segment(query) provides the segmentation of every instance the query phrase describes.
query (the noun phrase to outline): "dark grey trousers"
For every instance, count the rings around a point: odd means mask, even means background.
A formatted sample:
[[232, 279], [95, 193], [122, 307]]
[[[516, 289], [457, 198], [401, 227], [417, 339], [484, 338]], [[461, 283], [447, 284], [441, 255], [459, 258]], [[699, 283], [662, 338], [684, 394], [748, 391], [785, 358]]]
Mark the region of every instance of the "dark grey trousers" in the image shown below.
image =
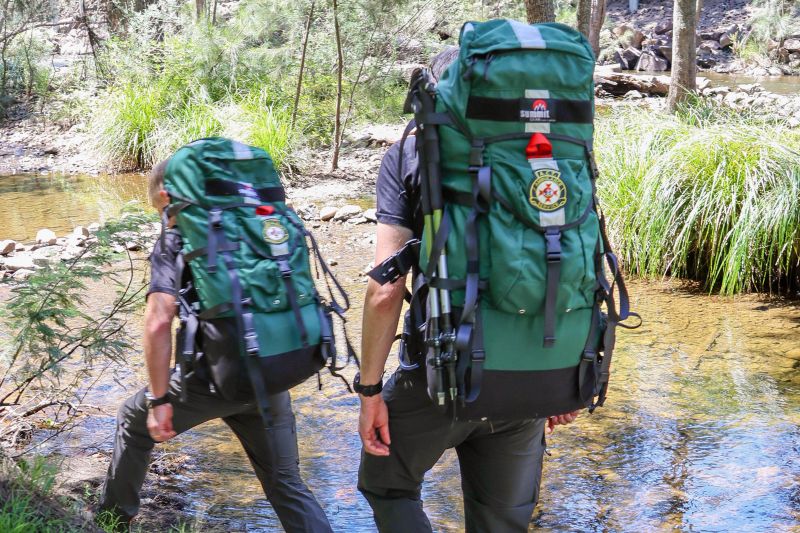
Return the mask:
[[[179, 434], [211, 419], [220, 418], [229, 426], [243, 446], [267, 497], [287, 532], [331, 532], [331, 527], [322, 509], [300, 476], [295, 421], [288, 392], [270, 396], [272, 423], [266, 429], [254, 401], [229, 401], [210, 391], [208, 384], [190, 374], [187, 379], [188, 402], [174, 401], [173, 428]], [[140, 503], [139, 493], [145, 478], [152, 449], [156, 443], [150, 437], [146, 427], [147, 411], [143, 389], [126, 401], [119, 410], [112, 461], [100, 497], [100, 510], [113, 510], [126, 518], [131, 518], [138, 512]], [[180, 388], [179, 375], [175, 371], [170, 382], [170, 394], [178, 399]]]
[[538, 498], [544, 449], [544, 419], [509, 422], [453, 422], [449, 416], [438, 411], [429, 398], [422, 373], [397, 371], [387, 382], [383, 394], [389, 410], [389, 426], [391, 438], [390, 455], [382, 458], [362, 452], [359, 476], [359, 489], [371, 505], [377, 526], [381, 533], [431, 532], [432, 528], [423, 508], [421, 486], [425, 473], [434, 466], [446, 449], [455, 447], [460, 465], [466, 528], [467, 533], [484, 532], [499, 533], [527, 531]]

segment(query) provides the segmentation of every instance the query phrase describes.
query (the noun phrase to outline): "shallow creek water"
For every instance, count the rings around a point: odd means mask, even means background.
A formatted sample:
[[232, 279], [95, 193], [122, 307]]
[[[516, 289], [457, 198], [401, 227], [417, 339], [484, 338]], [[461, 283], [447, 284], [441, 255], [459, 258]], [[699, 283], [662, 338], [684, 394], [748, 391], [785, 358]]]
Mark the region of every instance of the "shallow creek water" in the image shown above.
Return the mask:
[[[800, 304], [754, 297], [724, 298], [695, 293], [676, 282], [632, 282], [632, 307], [645, 318], [642, 329], [620, 332], [608, 402], [593, 415], [582, 414], [572, 426], [559, 427], [549, 441], [540, 501], [531, 527], [554, 531], [798, 531], [800, 520], [800, 367], [787, 353], [800, 350]], [[165, 445], [166, 451], [187, 454], [189, 469], [153, 482], [151, 489], [179, 495], [186, 503], [187, 520], [199, 524], [201, 530], [273, 532], [281, 529], [235, 439], [223, 424], [214, 422], [200, 427]], [[303, 476], [327, 512], [336, 532], [374, 531], [370, 508], [355, 488], [360, 449], [356, 428], [359, 402], [335, 380], [325, 375], [323, 390], [318, 392], [314, 378], [293, 391]], [[315, 230], [329, 259], [337, 259], [336, 271], [354, 299], [348, 331], [357, 340], [364, 283], [361, 271], [371, 259], [372, 247], [365, 239], [373, 230], [372, 226], [322, 225]], [[448, 452], [428, 476], [422, 494], [435, 531], [463, 531], [459, 474], [455, 453]], [[84, 449], [110, 451], [114, 420], [111, 415], [87, 418], [70, 436], [50, 444], [51, 452], [78, 456]], [[86, 402], [108, 405], [109, 413], [144, 381], [140, 354], [131, 354], [132, 370], [120, 380], [104, 379]], [[146, 531], [167, 530], [143, 516]], [[6, 207], [5, 194], [0, 192], [0, 206]]]

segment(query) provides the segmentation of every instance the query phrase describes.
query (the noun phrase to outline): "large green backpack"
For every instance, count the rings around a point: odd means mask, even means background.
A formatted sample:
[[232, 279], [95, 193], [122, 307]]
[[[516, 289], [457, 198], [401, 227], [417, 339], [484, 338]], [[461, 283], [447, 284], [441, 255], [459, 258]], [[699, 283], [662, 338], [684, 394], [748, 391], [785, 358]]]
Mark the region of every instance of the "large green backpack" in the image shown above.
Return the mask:
[[[164, 217], [173, 215], [185, 243], [178, 263], [190, 265], [192, 286], [182, 288], [179, 301], [184, 311], [181, 316], [183, 325], [179, 349], [183, 360], [193, 355], [198, 321], [213, 322], [232, 318], [235, 323], [235, 337], [229, 340], [230, 356], [244, 359], [253, 390], [266, 416], [266, 395], [288, 390], [320, 370], [327, 362], [334, 374], [337, 368], [331, 312], [341, 316], [349, 305], [347, 297], [320, 256], [312, 235], [306, 230], [297, 214], [286, 206], [284, 189], [269, 155], [263, 150], [223, 138], [209, 138], [195, 141], [181, 148], [172, 156], [165, 170], [165, 188], [172, 203], [165, 209]], [[323, 300], [315, 287], [308, 242], [315, 252], [318, 268], [334, 282], [344, 300], [344, 308], [331, 295], [329, 300]], [[198, 300], [192, 303], [183, 298], [187, 290], [195, 292]]]
[[[419, 162], [424, 231], [418, 253], [420, 275], [416, 281], [410, 310], [425, 309], [422, 330], [430, 396], [437, 405], [452, 408], [459, 419], [519, 419], [564, 414], [583, 407], [593, 408], [605, 401], [615, 326], [629, 315], [627, 292], [605, 233], [595, 193], [597, 175], [592, 146], [593, 133], [594, 55], [583, 35], [562, 24], [529, 25], [507, 19], [465, 24], [461, 32], [459, 56], [436, 84], [425, 70], [412, 81], [406, 109], [414, 113]], [[380, 282], [395, 280], [408, 260], [408, 247], [376, 269], [372, 276]], [[615, 283], [620, 295], [620, 309], [614, 304]]]

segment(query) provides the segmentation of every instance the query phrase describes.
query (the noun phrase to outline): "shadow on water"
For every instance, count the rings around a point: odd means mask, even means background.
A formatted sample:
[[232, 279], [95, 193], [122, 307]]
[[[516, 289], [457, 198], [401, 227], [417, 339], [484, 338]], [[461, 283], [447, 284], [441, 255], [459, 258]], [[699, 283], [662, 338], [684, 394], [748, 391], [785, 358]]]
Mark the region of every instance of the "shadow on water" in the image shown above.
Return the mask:
[[[531, 527], [555, 531], [796, 531], [800, 518], [800, 363], [795, 360], [800, 342], [800, 304], [753, 297], [723, 298], [694, 293], [670, 282], [632, 282], [633, 307], [646, 319], [642, 329], [620, 332], [608, 404], [593, 415], [583, 414], [574, 425], [559, 428], [549, 440], [541, 498]], [[313, 379], [293, 390], [302, 473], [326, 511], [336, 531], [374, 531], [370, 509], [355, 487], [360, 450], [356, 429], [359, 403], [335, 379], [325, 375], [322, 392]], [[198, 427], [163, 447], [191, 456], [191, 468], [174, 477], [154, 482], [154, 490], [181, 494], [190, 518], [200, 529], [255, 532], [280, 530], [277, 518], [265, 499], [238, 443], [223, 424], [214, 422]], [[350, 315], [350, 336], [357, 340], [365, 283], [361, 272], [372, 257], [371, 226], [320, 224], [315, 231], [327, 258], [337, 260], [336, 273], [354, 298]], [[447, 453], [427, 478], [422, 495], [435, 531], [463, 530], [459, 474], [455, 454]], [[87, 402], [107, 404], [109, 413], [144, 380], [140, 355], [133, 355], [134, 373], [121, 380], [128, 390], [107, 378]], [[69, 450], [91, 445], [110, 451], [114, 422], [111, 416], [90, 418], [72, 436]], [[144, 527], [164, 526], [141, 516]]]

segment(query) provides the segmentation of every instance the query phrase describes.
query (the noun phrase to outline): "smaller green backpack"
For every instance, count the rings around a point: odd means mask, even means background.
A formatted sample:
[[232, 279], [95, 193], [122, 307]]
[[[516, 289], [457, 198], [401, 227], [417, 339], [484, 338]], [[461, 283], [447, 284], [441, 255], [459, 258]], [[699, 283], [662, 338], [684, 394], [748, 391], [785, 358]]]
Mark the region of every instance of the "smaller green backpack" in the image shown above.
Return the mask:
[[[179, 291], [182, 328], [176, 348], [180, 353], [179, 361], [191, 360], [195, 351], [195, 335], [201, 320], [211, 323], [224, 319], [235, 324], [236, 341], [230, 343], [231, 355], [244, 359], [250, 382], [262, 411], [266, 415], [266, 395], [286, 391], [327, 366], [335, 376], [338, 370], [332, 318], [334, 313], [342, 318], [350, 302], [320, 255], [317, 244], [296, 213], [286, 205], [284, 189], [270, 157], [265, 151], [228, 139], [208, 138], [195, 141], [179, 149], [170, 159], [165, 172], [165, 187], [171, 202], [164, 212], [164, 227], [169, 216], [174, 216], [184, 243], [178, 262], [190, 266], [192, 283]], [[314, 251], [318, 270], [331, 280], [343, 298], [344, 306], [338, 304], [329, 287], [329, 300], [323, 299], [316, 289], [312, 272], [310, 249]], [[190, 290], [196, 292], [197, 302], [189, 302], [185, 297]], [[355, 355], [347, 341], [348, 360]], [[182, 283], [180, 271], [175, 282]]]

